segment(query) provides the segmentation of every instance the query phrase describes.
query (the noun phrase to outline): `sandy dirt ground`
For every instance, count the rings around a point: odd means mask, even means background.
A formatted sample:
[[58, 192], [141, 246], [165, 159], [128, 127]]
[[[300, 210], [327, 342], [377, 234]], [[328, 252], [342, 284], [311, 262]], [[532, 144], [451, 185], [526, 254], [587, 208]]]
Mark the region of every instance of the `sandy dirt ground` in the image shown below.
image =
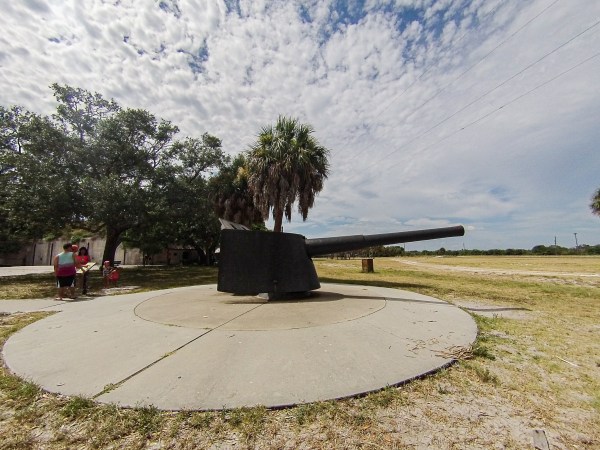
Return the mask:
[[[580, 386], [592, 386], [598, 383], [582, 384], [581, 380], [592, 380], [600, 375], [600, 360], [597, 352], [600, 335], [600, 324], [587, 322], [580, 324], [552, 315], [552, 322], [560, 335], [555, 341], [539, 339], [532, 335], [550, 323], [551, 312], [539, 311], [527, 304], [494, 303], [476, 300], [452, 299], [456, 304], [475, 314], [497, 323], [481, 336], [483, 345], [492, 349], [493, 358], [467, 359], [445, 371], [399, 388], [386, 400], [387, 391], [374, 396], [267, 412], [263, 421], [249, 432], [228, 425], [231, 414], [210, 415], [211, 425], [204, 429], [200, 426], [204, 416], [181, 419], [181, 414], [164, 415], [162, 428], [146, 436], [126, 434], [106, 440], [107, 445], [87, 445], [90, 432], [101, 439], [100, 429], [84, 421], [67, 423], [55, 406], [43, 416], [43, 422], [32, 424], [28, 437], [37, 429], [46, 430], [32, 439], [33, 448], [117, 448], [188, 449], [201, 448], [224, 449], [252, 448], [267, 449], [581, 449], [600, 449], [600, 424], [598, 409], [580, 406], [600, 401], [600, 393], [587, 391]], [[600, 274], [499, 269], [444, 265], [399, 259], [400, 263], [430, 270], [474, 273], [483, 275], [543, 278], [556, 276], [557, 283], [571, 284], [571, 280], [596, 288]], [[3, 419], [6, 429], [14, 433], [23, 428], [13, 410], [0, 404], [0, 436]], [[584, 339], [589, 339], [586, 351], [573, 355], [574, 348]], [[49, 397], [40, 401], [34, 410], [44, 410], [43, 401], [56, 402]], [[57, 437], [62, 433], [66, 436], [62, 441]]]

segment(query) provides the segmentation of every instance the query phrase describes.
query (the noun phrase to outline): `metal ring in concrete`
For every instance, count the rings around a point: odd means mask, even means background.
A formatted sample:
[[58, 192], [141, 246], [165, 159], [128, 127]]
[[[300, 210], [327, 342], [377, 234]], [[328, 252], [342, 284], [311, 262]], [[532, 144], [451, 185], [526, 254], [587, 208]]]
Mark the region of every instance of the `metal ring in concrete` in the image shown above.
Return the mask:
[[10, 338], [2, 349], [5, 362], [13, 372], [36, 383], [50, 392], [91, 397], [98, 401], [127, 406], [152, 405], [160, 409], [173, 410], [186, 409], [205, 410], [260, 405], [275, 407], [353, 396], [401, 383], [443, 367], [451, 361], [444, 351], [456, 346], [469, 346], [477, 336], [476, 324], [466, 312], [441, 300], [401, 290], [366, 286], [325, 284], [311, 298], [304, 300], [267, 302], [257, 297], [234, 296], [217, 292], [215, 285], [201, 286], [102, 298], [60, 305], [61, 312], [28, 326]]

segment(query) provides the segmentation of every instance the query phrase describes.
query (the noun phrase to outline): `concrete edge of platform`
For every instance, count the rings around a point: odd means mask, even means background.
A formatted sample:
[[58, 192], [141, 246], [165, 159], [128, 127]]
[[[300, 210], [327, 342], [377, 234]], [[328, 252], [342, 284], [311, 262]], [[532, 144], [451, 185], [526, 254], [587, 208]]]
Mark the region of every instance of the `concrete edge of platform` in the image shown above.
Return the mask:
[[[91, 302], [75, 302], [66, 306], [64, 313], [67, 309], [69, 314], [64, 314], [65, 320], [59, 318], [52, 322], [54, 326], [41, 326], [36, 330], [39, 332], [37, 338], [39, 343], [43, 343], [45, 339], [50, 341], [54, 338], [42, 337], [41, 335], [44, 329], [57, 330], [60, 334], [57, 336], [66, 336], [72, 338], [66, 329], [70, 323], [75, 324], [79, 319], [88, 320], [94, 320], [93, 325], [108, 334], [112, 332], [108, 328], [112, 322], [106, 321], [99, 324], [96, 320], [96, 311], [113, 315], [110, 317], [116, 317], [115, 314], [124, 314], [128, 316], [134, 316], [133, 311], [137, 305], [151, 297], [163, 294], [169, 292], [175, 292], [180, 289], [165, 289], [167, 290], [156, 291], [134, 294], [128, 294], [121, 296], [97, 297]], [[387, 383], [380, 383], [379, 387], [353, 391], [347, 394], [330, 396], [321, 400], [311, 400], [287, 401], [279, 402], [275, 401], [269, 402], [258, 402], [246, 406], [250, 407], [259, 405], [274, 410], [292, 408], [304, 404], [316, 403], [321, 401], [342, 400], [352, 398], [360, 398], [383, 390], [387, 388], [403, 386], [413, 381], [425, 378], [448, 368], [458, 361], [450, 357], [441, 357], [437, 355], [439, 360], [435, 367], [431, 367], [419, 374], [400, 378], [396, 378], [400, 381]], [[423, 296], [406, 291], [396, 289], [382, 288], [376, 286], [350, 285], [338, 283], [328, 283], [324, 286], [343, 286], [346, 288], [358, 288], [362, 289], [369, 288], [373, 291], [377, 291], [377, 295], [382, 295], [381, 293], [387, 291], [389, 297], [393, 299], [404, 295], [407, 299], [415, 297], [427, 299], [433, 299], [437, 302], [423, 302], [424, 307], [433, 308], [437, 305], [445, 304], [452, 307], [452, 309], [460, 310], [471, 318], [471, 322], [476, 326], [469, 326], [464, 335], [468, 338], [464, 341], [472, 344], [477, 337], [479, 331], [469, 312], [460, 307], [433, 297]], [[245, 406], [245, 405], [221, 407], [205, 407], [200, 405], [192, 407], [166, 407], [158, 402], [153, 402], [151, 397], [148, 402], [143, 401], [138, 404], [133, 402], [129, 404], [124, 404], [109, 398], [105, 400], [94, 398], [94, 400], [100, 403], [111, 404], [116, 404], [120, 407], [125, 408], [135, 408], [143, 404], [153, 405], [158, 409], [164, 411], [177, 411], [181, 410], [200, 411], [214, 411], [229, 410]], [[156, 324], [142, 321], [142, 325], [145, 329], [145, 336], [151, 336], [155, 334], [152, 330], [161, 330], [162, 333], [168, 332], [164, 324]], [[33, 375], [18, 369], [15, 371], [7, 364], [5, 359], [5, 365], [10, 372], [24, 379], [28, 379], [39, 385], [39, 380], [36, 378], [34, 369]], [[150, 367], [156, 365], [156, 363], [151, 364], [139, 366], [137, 370], [131, 370], [130, 375], [123, 379], [127, 382]], [[127, 358], [127, 351], [123, 352], [123, 349], [119, 349], [118, 355], [112, 355], [113, 360], [107, 364], [113, 363], [121, 358]], [[78, 395], [66, 392], [61, 392], [55, 389], [50, 389], [48, 385], [40, 385], [45, 391], [65, 395]], [[80, 357], [78, 357], [76, 352], [72, 360], [74, 364], [86, 364], [81, 359], [87, 357], [79, 353]], [[419, 303], [411, 300], [401, 308], [399, 302], [393, 307], [404, 310], [404, 306], [412, 308], [414, 303]], [[341, 334], [340, 340], [347, 339], [349, 335], [351, 339], [360, 339], [360, 336], [351, 334]], [[181, 348], [174, 340], [172, 346], [168, 351], [176, 353]], [[52, 362], [51, 356], [47, 363], [49, 371], [55, 370], [56, 362]], [[35, 348], [36, 341], [30, 341], [28, 349], [33, 349], [34, 353], [40, 351]], [[306, 343], [306, 335], [310, 341], [314, 333], [309, 329], [305, 334], [305, 339], [304, 343]], [[194, 394], [194, 389], [198, 389], [198, 384], [190, 386], [190, 392]], [[114, 305], [122, 305], [121, 312], [115, 311]], [[169, 364], [179, 370], [186, 370], [170, 362]], [[388, 365], [398, 365], [399, 361], [389, 361]], [[197, 289], [203, 286], [195, 286], [193, 287], [186, 287], [181, 289]], [[183, 346], [187, 346], [189, 342], [195, 341], [202, 336], [197, 336]], [[73, 366], [66, 371], [73, 370], [77, 371], [79, 367]], [[178, 333], [185, 331], [189, 336], [192, 330], [180, 330]], [[214, 285], [202, 285], [210, 289], [214, 289]], [[84, 324], [80, 329], [85, 330], [90, 327]], [[365, 326], [357, 322], [353, 325], [357, 327]], [[110, 299], [110, 302], [102, 302], [101, 300], [106, 298]], [[180, 339], [187, 341], [189, 337], [182, 336]], [[261, 380], [260, 374], [251, 374]], [[94, 397], [100, 397], [105, 392], [102, 392]], [[106, 329], [102, 330], [102, 324], [106, 324]], [[190, 370], [194, 373], [195, 368], [191, 366]], [[73, 373], [74, 377], [81, 376], [77, 373]], [[126, 330], [124, 336], [132, 331]], [[147, 353], [149, 349], [143, 349], [143, 352]], [[153, 376], [155, 377], [161, 372], [156, 372]], [[77, 309], [69, 307], [77, 305]], [[59, 385], [53, 380], [54, 386]], [[35, 369], [35, 364], [29, 366]], [[302, 374], [297, 377], [302, 380]], [[400, 294], [392, 296], [391, 293]], [[351, 362], [361, 361], [355, 359]], [[346, 328], [349, 324], [343, 324]], [[94, 351], [100, 351], [94, 347]], [[159, 363], [163, 360], [155, 360]], [[46, 311], [52, 311], [48, 309], [43, 309]], [[113, 324], [113, 326], [120, 326], [117, 324]], [[94, 309], [87, 308], [94, 306]], [[435, 324], [432, 328], [438, 327]], [[331, 333], [337, 332], [334, 329]], [[447, 310], [443, 308], [439, 311]], [[423, 322], [428, 322], [428, 320], [423, 320]], [[25, 335], [32, 333], [22, 333]], [[165, 352], [163, 348], [160, 352]], [[307, 368], [302, 368], [302, 370], [307, 370]], [[165, 379], [164, 383], [169, 383]], [[58, 307], [63, 306], [59, 303]], [[4, 347], [2, 350], [4, 356]], [[431, 348], [427, 351], [433, 351]], [[368, 327], [373, 326], [367, 324]], [[25, 327], [22, 331], [29, 327]], [[152, 358], [151, 354], [148, 358]], [[240, 363], [244, 363], [243, 359]], [[43, 319], [41, 322], [48, 319]], [[387, 356], [382, 357], [387, 359]], [[340, 341], [345, 343], [346, 341]], [[59, 346], [53, 348], [59, 348]]]

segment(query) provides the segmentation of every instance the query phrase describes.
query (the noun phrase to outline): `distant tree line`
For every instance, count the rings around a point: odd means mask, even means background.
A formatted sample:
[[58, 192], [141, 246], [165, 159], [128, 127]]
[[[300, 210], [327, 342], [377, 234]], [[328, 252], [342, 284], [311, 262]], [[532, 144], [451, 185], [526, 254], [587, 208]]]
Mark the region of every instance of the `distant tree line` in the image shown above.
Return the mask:
[[250, 150], [230, 159], [223, 150], [220, 139], [207, 133], [199, 137], [179, 137], [179, 128], [169, 121], [158, 118], [146, 110], [122, 107], [113, 100], [106, 100], [99, 94], [65, 85], [53, 84], [52, 88], [57, 104], [56, 112], [47, 117], [17, 106], [0, 107], [0, 253], [10, 253], [35, 240], [62, 237], [75, 240], [95, 234], [107, 238], [102, 259], [112, 261], [119, 244], [140, 249], [147, 255], [155, 254], [172, 243], [196, 249], [201, 262], [207, 262], [219, 243], [220, 227], [219, 216], [260, 230], [271, 213], [280, 232], [283, 215], [289, 220], [295, 203], [304, 220], [328, 174], [328, 150], [321, 146], [312, 135], [312, 127], [282, 116], [274, 127], [265, 127]]
[[559, 246], [552, 246], [538, 245], [530, 249], [499, 249], [481, 250], [473, 249], [469, 250], [465, 249], [461, 250], [447, 250], [443, 247], [437, 250], [407, 251], [401, 246], [380, 246], [349, 252], [340, 253], [329, 255], [329, 257], [342, 259], [351, 258], [356, 258], [414, 256], [467, 256], [490, 255], [502, 255], [506, 256], [523, 255], [530, 255], [534, 256], [547, 255], [600, 255], [600, 245], [591, 246], [589, 245], [581, 245], [576, 248], [567, 248]]

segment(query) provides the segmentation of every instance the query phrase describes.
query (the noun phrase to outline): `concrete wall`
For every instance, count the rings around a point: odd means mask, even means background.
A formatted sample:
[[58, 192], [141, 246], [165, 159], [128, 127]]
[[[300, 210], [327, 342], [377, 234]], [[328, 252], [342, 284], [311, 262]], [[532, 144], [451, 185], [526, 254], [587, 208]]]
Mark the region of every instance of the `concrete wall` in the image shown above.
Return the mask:
[[[39, 241], [33, 244], [27, 245], [18, 252], [8, 255], [0, 255], [0, 265], [11, 266], [25, 266], [34, 265], [38, 266], [51, 265], [54, 256], [62, 251], [62, 247], [67, 241], [63, 239], [58, 239], [50, 242], [44, 241]], [[177, 265], [189, 262], [196, 259], [197, 255], [196, 250], [173, 247], [169, 247], [146, 261], [147, 264]], [[98, 237], [84, 238], [78, 243], [79, 247], [87, 247], [91, 260], [101, 264], [106, 239]], [[119, 261], [123, 265], [144, 265], [143, 256], [140, 250], [131, 248], [125, 249], [120, 244], [115, 254], [115, 261]]]
[[[63, 246], [67, 241], [63, 239], [58, 239], [53, 241], [38, 241], [23, 248], [17, 253], [9, 255], [0, 255], [0, 265], [15, 266], [24, 266], [34, 265], [38, 266], [51, 265], [54, 256], [62, 251]], [[97, 237], [83, 239], [78, 243], [79, 247], [87, 247], [91, 260], [101, 264], [105, 243], [105, 239]], [[115, 254], [115, 260], [121, 261], [121, 264], [136, 265], [141, 265], [143, 262], [143, 258], [139, 249], [124, 249], [120, 244]]]

